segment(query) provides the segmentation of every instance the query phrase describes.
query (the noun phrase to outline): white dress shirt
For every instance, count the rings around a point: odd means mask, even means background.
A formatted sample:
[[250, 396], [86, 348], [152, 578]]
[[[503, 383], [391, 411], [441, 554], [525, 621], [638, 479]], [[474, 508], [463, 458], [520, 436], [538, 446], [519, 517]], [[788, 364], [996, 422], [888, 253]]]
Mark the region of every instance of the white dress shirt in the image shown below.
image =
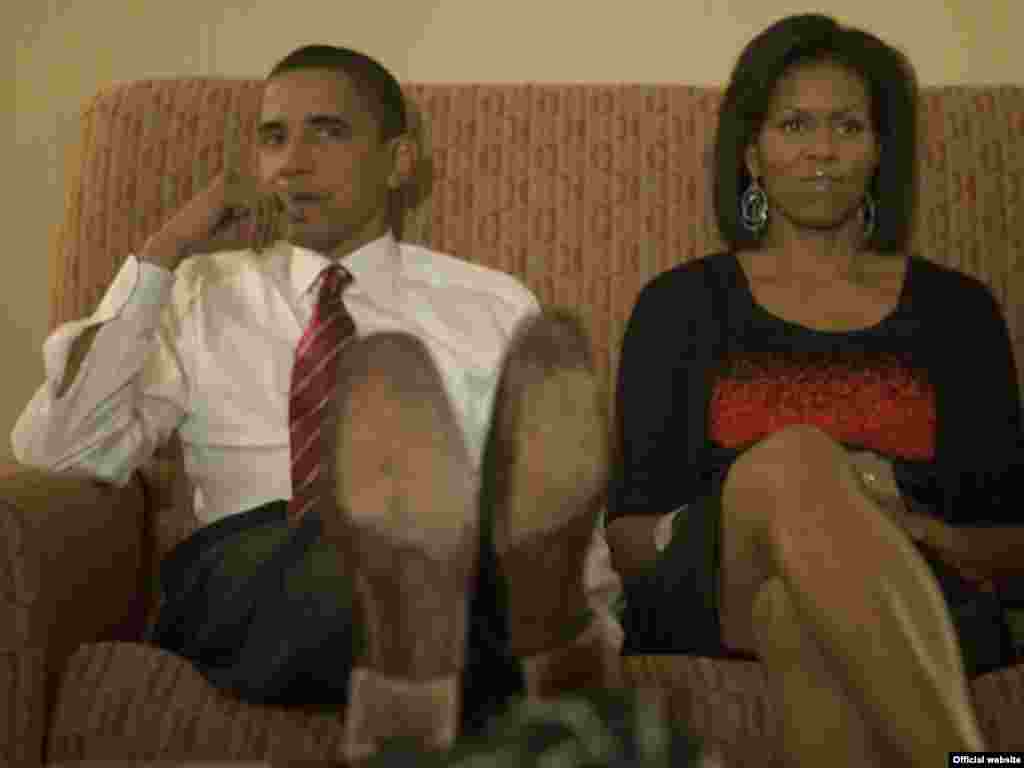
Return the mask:
[[[43, 344], [46, 378], [20, 417], [11, 436], [15, 457], [22, 463], [56, 471], [79, 470], [122, 486], [177, 428], [181, 437], [186, 471], [194, 488], [194, 512], [207, 524], [270, 501], [291, 498], [288, 402], [295, 348], [313, 312], [322, 270], [332, 262], [320, 253], [281, 241], [259, 254], [246, 250], [195, 256], [183, 261], [174, 273], [129, 256], [91, 318], [60, 325]], [[513, 276], [394, 239], [389, 233], [340, 260], [355, 279], [342, 296], [360, 335], [392, 330], [410, 333], [425, 343], [439, 371], [478, 472], [503, 355], [518, 322], [540, 310], [535, 296]], [[602, 529], [597, 531], [586, 567], [586, 582], [594, 607], [606, 616], [622, 585], [612, 569]], [[86, 328], [102, 323], [74, 381], [61, 398], [56, 397], [73, 343]], [[612, 618], [613, 641], [621, 644], [621, 629]]]

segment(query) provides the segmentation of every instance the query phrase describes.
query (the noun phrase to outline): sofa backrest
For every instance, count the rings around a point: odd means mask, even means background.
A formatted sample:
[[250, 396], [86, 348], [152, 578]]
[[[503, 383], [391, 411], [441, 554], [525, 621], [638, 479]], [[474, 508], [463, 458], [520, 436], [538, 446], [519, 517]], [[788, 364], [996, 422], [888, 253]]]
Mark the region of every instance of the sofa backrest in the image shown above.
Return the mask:
[[[519, 276], [546, 305], [564, 305], [579, 311], [591, 335], [600, 372], [612, 392], [622, 332], [639, 290], [651, 277], [683, 260], [697, 258], [721, 246], [711, 208], [708, 165], [721, 89], [675, 85], [471, 85], [407, 84], [406, 89], [420, 116], [424, 171], [403, 221], [404, 238]], [[239, 141], [247, 151], [259, 110], [261, 81], [208, 78], [133, 81], [103, 89], [82, 111], [80, 148], [70, 161], [65, 218], [55, 244], [50, 323], [79, 318], [92, 310], [123, 260], [180, 205], [221, 168], [225, 142]], [[1024, 370], [1024, 86], [925, 87], [921, 104], [920, 205], [913, 237], [914, 252], [981, 278], [1003, 307], [1015, 343], [1018, 371]]]

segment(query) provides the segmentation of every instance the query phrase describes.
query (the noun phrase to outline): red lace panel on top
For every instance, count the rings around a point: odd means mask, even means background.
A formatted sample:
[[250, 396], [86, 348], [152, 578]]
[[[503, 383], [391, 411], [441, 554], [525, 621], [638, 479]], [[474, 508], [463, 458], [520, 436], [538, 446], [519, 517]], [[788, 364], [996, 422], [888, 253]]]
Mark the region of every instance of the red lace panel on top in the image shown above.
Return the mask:
[[922, 372], [912, 369], [893, 354], [851, 354], [847, 350], [841, 354], [748, 355], [727, 360], [712, 389], [709, 419], [709, 436], [723, 447], [741, 449], [789, 425], [806, 424], [817, 426], [838, 441], [889, 456], [896, 456], [911, 460], [930, 460], [934, 458], [936, 421], [934, 391]]

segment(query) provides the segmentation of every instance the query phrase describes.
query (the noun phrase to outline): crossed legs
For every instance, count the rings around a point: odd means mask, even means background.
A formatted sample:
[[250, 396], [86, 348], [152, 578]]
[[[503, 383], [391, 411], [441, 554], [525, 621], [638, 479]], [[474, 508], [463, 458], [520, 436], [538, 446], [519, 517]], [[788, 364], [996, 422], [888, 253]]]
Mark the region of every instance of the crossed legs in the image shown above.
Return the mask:
[[723, 489], [721, 612], [723, 640], [729, 646], [759, 653], [783, 711], [783, 742], [795, 765], [810, 766], [847, 759], [849, 765], [883, 765], [897, 756], [915, 766], [942, 765], [949, 750], [981, 750], [984, 744], [972, 708], [955, 632], [936, 581], [907, 536], [862, 490], [842, 447], [816, 428], [799, 426], [782, 430], [749, 450], [733, 465]]

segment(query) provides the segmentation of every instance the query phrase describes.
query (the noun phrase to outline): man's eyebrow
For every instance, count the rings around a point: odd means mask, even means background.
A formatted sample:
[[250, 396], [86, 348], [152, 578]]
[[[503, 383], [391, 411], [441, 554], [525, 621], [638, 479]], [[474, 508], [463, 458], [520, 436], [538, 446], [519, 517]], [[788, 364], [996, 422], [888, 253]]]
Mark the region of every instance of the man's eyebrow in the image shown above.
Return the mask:
[[[334, 114], [314, 114], [307, 117], [304, 122], [311, 127], [336, 126], [351, 127], [350, 122], [340, 115]], [[280, 130], [285, 127], [285, 123], [282, 119], [273, 118], [259, 122], [257, 129], [260, 133], [268, 132], [274, 130]]]
[[279, 129], [283, 127], [283, 122], [275, 119], [263, 120], [258, 123], [257, 130], [261, 133], [276, 129]]
[[316, 127], [328, 125], [351, 127], [351, 123], [346, 119], [340, 115], [334, 114], [316, 114], [308, 117], [305, 122], [309, 125]]

